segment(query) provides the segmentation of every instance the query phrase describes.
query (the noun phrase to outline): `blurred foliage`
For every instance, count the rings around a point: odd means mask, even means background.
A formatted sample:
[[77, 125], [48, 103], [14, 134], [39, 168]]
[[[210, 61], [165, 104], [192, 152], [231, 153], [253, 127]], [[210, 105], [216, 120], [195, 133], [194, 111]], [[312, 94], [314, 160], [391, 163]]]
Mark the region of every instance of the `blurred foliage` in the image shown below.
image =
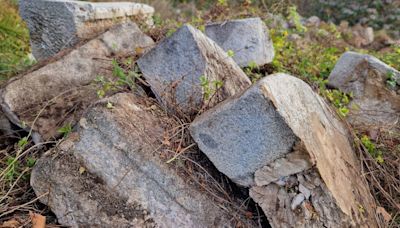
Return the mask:
[[16, 1], [6, 0], [1, 0], [0, 15], [0, 80], [4, 80], [17, 72], [22, 69], [26, 66], [32, 64], [32, 60], [29, 59], [28, 54], [30, 52], [29, 37], [29, 33], [25, 25], [22, 20], [19, 16]]
[[334, 1], [330, 0], [316, 0], [301, 12], [311, 17], [310, 13], [316, 15], [327, 21], [329, 20], [338, 23], [343, 20], [347, 21], [352, 25], [360, 23], [361, 24], [370, 26], [376, 29], [385, 29], [391, 32], [394, 36], [400, 37], [400, 0], [338, 0]]

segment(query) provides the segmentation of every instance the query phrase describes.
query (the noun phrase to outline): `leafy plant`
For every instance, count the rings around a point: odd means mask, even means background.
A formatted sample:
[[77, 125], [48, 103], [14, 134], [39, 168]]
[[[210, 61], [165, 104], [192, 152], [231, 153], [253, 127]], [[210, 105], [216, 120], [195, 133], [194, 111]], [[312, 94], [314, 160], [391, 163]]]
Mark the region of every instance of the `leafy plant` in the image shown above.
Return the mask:
[[390, 70], [387, 74], [387, 78], [386, 83], [387, 84], [389, 88], [394, 89], [396, 88], [397, 82], [396, 78], [395, 77], [395, 73], [391, 71]]
[[19, 175], [20, 174], [18, 170], [19, 170], [20, 162], [14, 157], [8, 157], [6, 161], [6, 163], [8, 166], [9, 167], [6, 173], [5, 172], [5, 177], [8, 182], [12, 183]]
[[348, 107], [347, 107], [350, 102], [350, 100], [352, 96], [352, 94], [347, 94], [338, 90], [325, 90], [324, 93], [327, 98], [337, 109], [340, 116], [345, 117], [348, 115], [349, 111]]
[[[102, 86], [97, 92], [98, 97], [101, 98], [105, 97], [106, 94], [111, 91], [120, 91], [125, 89], [134, 90], [136, 87], [136, 83], [137, 79], [141, 77], [138, 69], [135, 65], [132, 70], [128, 69], [134, 64], [132, 58], [128, 58], [119, 63], [115, 58], [112, 62], [112, 74], [116, 80], [107, 78], [103, 76], [98, 75], [94, 81]], [[127, 69], [126, 69], [120, 65], [124, 65]]]
[[307, 31], [307, 29], [301, 22], [301, 17], [297, 11], [297, 7], [296, 6], [292, 6], [288, 8], [288, 15], [289, 13], [288, 19], [294, 24], [296, 31], [302, 33]]
[[233, 50], [229, 50], [228, 49], [227, 54], [229, 57], [234, 57], [235, 54]]
[[63, 134], [64, 137], [68, 136], [72, 131], [72, 125], [69, 123], [68, 123], [57, 131], [62, 134]]
[[382, 151], [376, 149], [376, 146], [371, 140], [368, 136], [364, 135], [361, 137], [361, 141], [364, 146], [368, 151], [371, 156], [375, 158], [377, 162], [381, 164], [385, 162], [384, 161], [382, 154]]
[[205, 100], [207, 100], [215, 94], [218, 89], [219, 89], [223, 86], [223, 82], [219, 80], [212, 81], [210, 82], [203, 74], [200, 78], [200, 84], [203, 90], [204, 101]]

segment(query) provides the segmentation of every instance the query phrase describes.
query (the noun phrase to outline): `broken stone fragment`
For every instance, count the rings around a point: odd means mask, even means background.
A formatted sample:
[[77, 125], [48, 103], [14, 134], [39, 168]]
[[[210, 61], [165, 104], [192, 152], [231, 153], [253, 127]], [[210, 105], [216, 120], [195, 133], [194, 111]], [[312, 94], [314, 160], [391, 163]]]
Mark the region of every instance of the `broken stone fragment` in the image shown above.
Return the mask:
[[[306, 83], [295, 77], [284, 74], [276, 74], [262, 79], [243, 93], [230, 98], [204, 113], [194, 120], [190, 127], [190, 132], [202, 151], [206, 154], [218, 169], [240, 185], [255, 185], [253, 174], [269, 165], [274, 173], [268, 173], [274, 177], [266, 177], [264, 181], [260, 175], [256, 176], [262, 186], [254, 186], [258, 189], [275, 185], [274, 183], [264, 186], [263, 182], [268, 183], [281, 175], [288, 175], [274, 166], [283, 161], [287, 162], [291, 161], [289, 154], [300, 150], [293, 145], [300, 145], [308, 154], [311, 164], [315, 164], [317, 170], [333, 198], [332, 202], [337, 206], [344, 215], [343, 219], [357, 225], [364, 225], [370, 223], [375, 226], [376, 222], [373, 216], [375, 212], [375, 203], [367, 187], [363, 181], [359, 164], [351, 146], [346, 128], [342, 124], [321, 97], [316, 94]], [[279, 201], [290, 200], [281, 207], [290, 208], [291, 203], [290, 199], [279, 198]], [[295, 171], [300, 170], [298, 165], [293, 165]], [[364, 211], [358, 210], [362, 204]], [[261, 199], [254, 200], [262, 204]], [[293, 216], [285, 212], [286, 217]], [[285, 156], [287, 160], [282, 160]], [[308, 165], [303, 167], [308, 169]]]
[[[270, 223], [271, 227], [302, 227], [306, 228], [310, 227], [314, 228], [327, 227], [361, 227], [356, 225], [340, 210], [325, 184], [316, 187], [312, 190], [310, 200], [307, 200], [303, 193], [297, 191], [295, 187], [289, 188], [285, 186], [279, 186], [273, 183], [265, 186], [255, 186], [250, 189], [250, 195], [254, 201], [258, 203], [263, 210]], [[316, 169], [312, 169], [304, 172], [305, 176], [322, 181]], [[373, 227], [373, 224], [368, 224], [368, 227]]]
[[72, 47], [81, 40], [90, 38], [104, 31], [117, 23], [129, 21], [131, 20], [142, 23], [151, 23], [151, 18], [154, 12], [153, 8], [144, 4], [123, 2], [103, 3], [94, 3], [81, 1], [67, 0], [20, 0], [20, 15], [25, 20], [30, 31], [31, 45], [33, 54], [38, 61], [55, 55], [63, 49]]
[[346, 93], [352, 94], [352, 100], [348, 106], [350, 110], [348, 117], [349, 122], [353, 125], [362, 129], [378, 128], [389, 127], [398, 124], [400, 116], [400, 72], [384, 63], [378, 59], [372, 56], [353, 52], [347, 52], [341, 56], [335, 67], [329, 77], [329, 85]]
[[286, 156], [275, 160], [271, 163], [261, 168], [256, 171], [254, 177], [256, 185], [259, 186], [267, 185], [273, 182], [281, 180], [280, 178], [289, 176], [293, 174], [299, 173], [312, 167], [312, 162], [311, 164], [310, 158], [307, 152], [299, 151], [294, 152], [290, 153]]
[[269, 36], [268, 28], [260, 18], [249, 18], [245, 19], [242, 19], [226, 21], [221, 23], [215, 23], [207, 25], [205, 29], [206, 35], [213, 40], [226, 51], [233, 50], [233, 58], [238, 65], [242, 67], [248, 66], [251, 64], [255, 64], [259, 66], [272, 62], [275, 53], [272, 41]]
[[[230, 216], [205, 194], [200, 192], [197, 186], [192, 185], [164, 161], [160, 160], [160, 148], [165, 129], [162, 124], [169, 119], [164, 115], [159, 115], [160, 111], [155, 111], [149, 107], [154, 106], [154, 102], [136, 97], [131, 94], [118, 94], [96, 103], [81, 120], [77, 132], [73, 133], [57, 147], [45, 154], [38, 162], [34, 168], [31, 177], [31, 184], [37, 196], [41, 196], [40, 201], [49, 206], [55, 214], [62, 225], [74, 227], [92, 226], [121, 227], [231, 227]], [[108, 102], [112, 104], [112, 108], [107, 107]]]
[[250, 81], [237, 64], [215, 43], [198, 30], [189, 25], [184, 25], [170, 37], [166, 39], [138, 60], [138, 65], [147, 81], [150, 85], [157, 98], [169, 111], [184, 115], [197, 113], [201, 108], [213, 106], [216, 103], [245, 89], [250, 85]]
[[103, 76], [107, 78], [114, 77], [111, 75], [112, 69], [112, 60], [110, 57], [114, 55], [120, 55], [135, 54], [136, 49], [148, 50], [154, 43], [152, 39], [141, 32], [136, 24], [129, 23], [118, 25], [96, 38], [77, 48], [63, 55], [51, 60], [47, 65], [36, 67], [24, 75], [14, 78], [6, 85], [1, 89], [1, 102], [2, 110], [13, 123], [22, 128], [33, 129], [34, 136], [47, 140], [58, 135], [57, 130], [67, 124], [73, 124], [78, 120], [83, 111], [89, 104], [98, 99], [97, 93], [98, 85], [93, 81], [99, 76]]

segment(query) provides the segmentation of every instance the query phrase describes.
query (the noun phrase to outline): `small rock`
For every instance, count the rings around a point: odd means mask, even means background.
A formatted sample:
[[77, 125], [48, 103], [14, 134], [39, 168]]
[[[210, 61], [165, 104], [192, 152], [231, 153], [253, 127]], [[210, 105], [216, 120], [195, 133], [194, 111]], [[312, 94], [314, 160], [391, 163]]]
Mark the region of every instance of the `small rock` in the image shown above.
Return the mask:
[[313, 16], [309, 17], [307, 20], [306, 18], [305, 24], [306, 26], [313, 27], [318, 27], [320, 25], [321, 21], [322, 20], [318, 17], [316, 16]]
[[301, 39], [301, 36], [298, 34], [292, 33], [294, 34], [290, 34], [287, 39], [288, 39], [288, 40], [293, 42]]
[[348, 42], [352, 45], [359, 48], [362, 47], [372, 44], [374, 41], [374, 31], [372, 27], [366, 27], [359, 24], [349, 28], [345, 26], [341, 25], [341, 32], [347, 34], [352, 34], [345, 40]]
[[[164, 134], [163, 121], [166, 120], [150, 111], [146, 111], [149, 101], [144, 102], [131, 94], [120, 93], [97, 103], [90, 108], [85, 116], [87, 124], [85, 128], [79, 128], [76, 134], [80, 137], [69, 137], [62, 142], [60, 147], [46, 153], [37, 163], [31, 175], [31, 184], [37, 196], [41, 196], [40, 201], [49, 206], [63, 226], [74, 227], [216, 227], [231, 226], [230, 216], [212, 200], [195, 186], [190, 184], [171, 167], [159, 158], [159, 154], [155, 152], [161, 145], [160, 140]], [[114, 105], [114, 109], [109, 109], [105, 106], [109, 101]], [[65, 143], [72, 146], [62, 147]]]
[[266, 18], [267, 16], [267, 18], [266, 22], [269, 28], [278, 29], [288, 29], [289, 27], [289, 25], [284, 16], [280, 14], [277, 14], [267, 13]]
[[147, 50], [154, 45], [153, 40], [141, 32], [136, 24], [129, 22], [112, 28], [98, 37], [62, 55], [45, 65], [40, 65], [29, 72], [11, 81], [2, 88], [0, 100], [3, 112], [7, 115], [14, 124], [27, 130], [33, 129], [33, 132], [38, 134], [43, 140], [47, 140], [51, 138], [59, 135], [58, 129], [68, 124], [75, 124], [79, 119], [84, 110], [94, 101], [99, 99], [96, 92], [98, 88], [93, 83], [96, 78], [100, 75], [110, 79], [113, 77], [109, 69], [112, 69], [112, 62], [110, 58], [115, 55], [121, 55], [134, 54], [136, 49], [140, 49]]
[[37, 60], [42, 60], [55, 55], [63, 49], [72, 47], [80, 41], [90, 38], [104, 31], [117, 23], [135, 20], [138, 22], [146, 22], [151, 23], [151, 19], [155, 9], [145, 4], [123, 2], [103, 3], [95, 3], [79, 1], [63, 0], [21, 0], [19, 3], [21, 17], [25, 20], [30, 31], [31, 44], [33, 54]]
[[291, 205], [291, 209], [294, 210], [299, 206], [302, 204], [305, 199], [305, 197], [303, 193], [300, 193], [296, 195], [293, 199]]
[[304, 198], [308, 200], [309, 199], [311, 195], [311, 191], [302, 184], [300, 182], [299, 187], [299, 191], [306, 197]]
[[245, 19], [242, 19], [226, 21], [221, 23], [215, 23], [207, 25], [204, 33], [226, 51], [232, 50], [234, 54], [233, 58], [239, 66], [244, 67], [254, 63], [260, 66], [272, 62], [275, 54], [272, 40], [270, 39], [268, 29], [264, 23], [260, 18], [249, 18]]
[[310, 161], [310, 156], [306, 153], [298, 152], [294, 152], [287, 155], [283, 158], [280, 158], [265, 166], [255, 172], [255, 179], [256, 185], [261, 186], [266, 185], [283, 177], [289, 176], [303, 171], [308, 169], [312, 167], [312, 163]]
[[185, 25], [176, 32], [138, 60], [138, 64], [145, 78], [150, 85], [158, 100], [171, 112], [176, 114], [189, 115], [197, 113], [202, 108], [210, 107], [226, 98], [244, 90], [251, 84], [249, 79], [235, 62], [215, 42], [208, 38], [198, 30], [189, 25]]
[[350, 110], [348, 117], [349, 122], [355, 126], [369, 130], [372, 128], [390, 127], [398, 123], [400, 110], [400, 96], [394, 91], [390, 89], [390, 85], [399, 88], [400, 80], [400, 72], [384, 63], [378, 59], [372, 56], [353, 52], [345, 52], [338, 61], [328, 79], [329, 85], [344, 92], [353, 94], [353, 98], [348, 106]]

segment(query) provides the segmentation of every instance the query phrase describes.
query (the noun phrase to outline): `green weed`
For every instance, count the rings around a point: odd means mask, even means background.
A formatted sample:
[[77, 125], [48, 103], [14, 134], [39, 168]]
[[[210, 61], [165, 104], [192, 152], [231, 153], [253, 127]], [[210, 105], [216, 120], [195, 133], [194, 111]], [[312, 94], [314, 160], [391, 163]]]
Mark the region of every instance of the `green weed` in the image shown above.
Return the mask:
[[203, 95], [204, 100], [208, 100], [210, 98], [223, 86], [223, 82], [219, 80], [212, 81], [210, 82], [203, 74], [200, 78], [200, 84], [203, 90]]
[[66, 124], [62, 127], [59, 129], [58, 128], [58, 133], [60, 133], [64, 136], [62, 137], [67, 137], [72, 131], [72, 125], [69, 123]]
[[377, 149], [376, 146], [371, 140], [368, 136], [364, 135], [361, 137], [361, 141], [364, 146], [368, 151], [371, 156], [376, 159], [376, 161], [380, 164], [384, 163], [384, 161], [382, 151]]

